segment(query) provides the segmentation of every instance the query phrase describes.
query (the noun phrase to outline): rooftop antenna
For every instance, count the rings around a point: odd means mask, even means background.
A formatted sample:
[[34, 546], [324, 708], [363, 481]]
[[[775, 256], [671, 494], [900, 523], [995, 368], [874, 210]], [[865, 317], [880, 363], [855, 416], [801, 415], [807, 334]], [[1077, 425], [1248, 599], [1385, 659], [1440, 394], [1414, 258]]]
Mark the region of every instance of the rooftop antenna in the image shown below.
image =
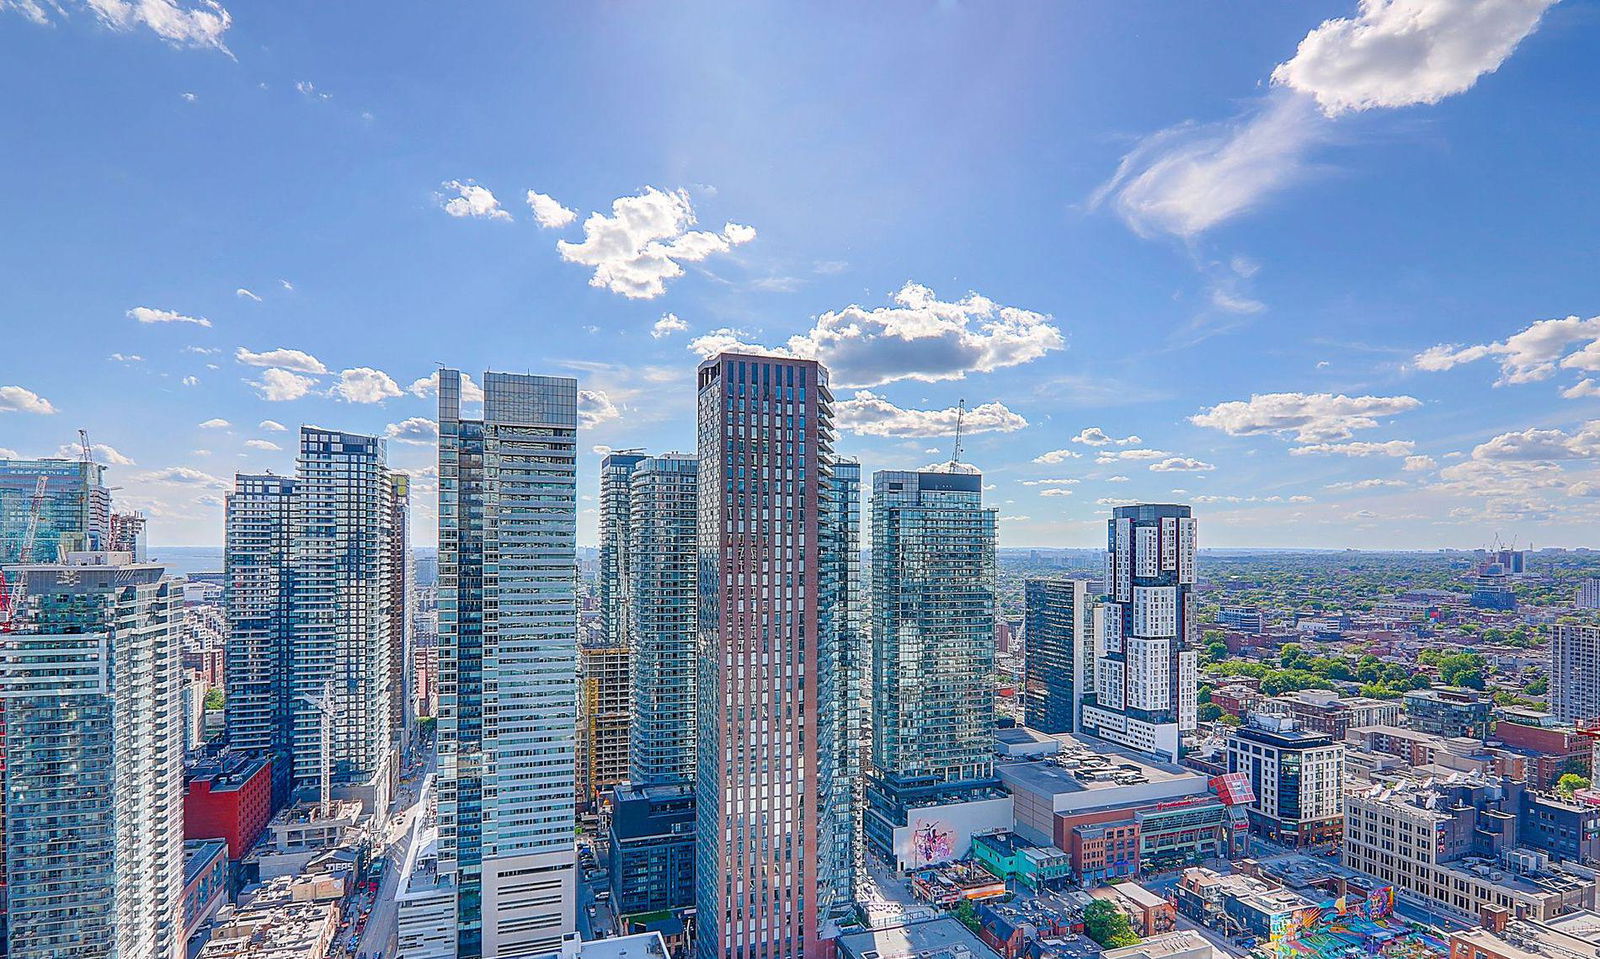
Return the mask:
[[959, 463], [962, 451], [962, 437], [965, 409], [963, 397], [958, 402], [958, 413], [952, 455], [949, 464], [953, 471]]

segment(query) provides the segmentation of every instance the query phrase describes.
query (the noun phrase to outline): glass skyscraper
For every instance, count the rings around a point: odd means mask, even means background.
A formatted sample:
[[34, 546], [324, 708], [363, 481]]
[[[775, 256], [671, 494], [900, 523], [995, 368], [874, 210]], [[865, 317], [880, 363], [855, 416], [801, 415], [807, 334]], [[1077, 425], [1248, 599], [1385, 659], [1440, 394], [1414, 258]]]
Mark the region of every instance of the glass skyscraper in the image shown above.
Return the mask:
[[1192, 588], [1195, 581], [1196, 525], [1188, 506], [1146, 504], [1116, 507], [1108, 524], [1106, 579], [1108, 600], [1096, 610], [1096, 652], [1093, 699], [1081, 705], [1082, 730], [1098, 737], [1174, 761], [1180, 759], [1182, 734], [1197, 728], [1197, 654], [1195, 646], [1196, 621]]
[[110, 491], [104, 486], [104, 465], [68, 459], [0, 459], [0, 564], [20, 562], [24, 538], [31, 521], [39, 479], [45, 480], [31, 558], [31, 562], [55, 562], [62, 551], [106, 549], [111, 520]]
[[1024, 721], [1027, 726], [1043, 733], [1074, 733], [1080, 730], [1079, 714], [1082, 698], [1091, 691], [1094, 662], [1093, 620], [1088, 580], [1064, 578], [1030, 578], [1024, 582]]
[[840, 687], [831, 679], [823, 612], [838, 603], [841, 577], [827, 551], [838, 537], [824, 532], [832, 521], [833, 403], [825, 369], [814, 361], [724, 353], [698, 367], [699, 503], [697, 850], [697, 954], [704, 959], [798, 959], [826, 954], [823, 936], [840, 882], [836, 870], [849, 867], [825, 841], [823, 821], [835, 815], [836, 738], [841, 709], [821, 702]]
[[691, 783], [695, 775], [696, 594], [698, 563], [697, 517], [698, 459], [678, 453], [638, 459], [630, 473], [631, 639], [633, 717], [630, 738], [629, 780], [636, 786]]
[[8, 881], [5, 922], [8, 959], [164, 959], [181, 954], [183, 862], [181, 659], [178, 635], [182, 597], [161, 566], [121, 563], [117, 554], [81, 553], [68, 563], [7, 567], [8, 579], [25, 583], [25, 603], [12, 632], [0, 635], [0, 694], [6, 705], [5, 781], [0, 803], [6, 825], [3, 840]]
[[872, 703], [874, 719], [866, 828], [869, 848], [893, 862], [893, 830], [907, 825], [907, 810], [922, 805], [958, 802], [988, 794], [994, 788], [995, 646], [996, 510], [982, 506], [982, 475], [972, 467], [954, 466], [943, 471], [878, 471], [872, 478]]
[[439, 785], [440, 869], [455, 880], [457, 955], [461, 958], [558, 956], [575, 933], [575, 825], [574, 792], [578, 647], [576, 528], [577, 383], [574, 378], [486, 373], [482, 418], [463, 417], [460, 372], [442, 369], [439, 376]]

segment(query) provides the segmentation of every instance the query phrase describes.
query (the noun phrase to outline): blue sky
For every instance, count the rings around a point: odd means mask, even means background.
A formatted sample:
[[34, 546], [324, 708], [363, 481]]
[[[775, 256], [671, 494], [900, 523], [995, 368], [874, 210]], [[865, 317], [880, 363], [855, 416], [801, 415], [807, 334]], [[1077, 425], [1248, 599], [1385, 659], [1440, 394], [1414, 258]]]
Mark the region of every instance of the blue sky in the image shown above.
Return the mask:
[[[119, 499], [151, 513], [153, 543], [219, 543], [222, 492], [237, 470], [292, 471], [293, 428], [308, 423], [392, 435], [391, 458], [432, 498], [429, 375], [435, 366], [576, 374], [585, 393], [584, 448], [692, 448], [693, 369], [700, 351], [737, 342], [818, 355], [832, 367], [848, 451], [870, 471], [947, 460], [955, 406], [969, 407], [965, 458], [983, 468], [1006, 546], [1087, 546], [1101, 542], [1108, 506], [1131, 499], [1193, 502], [1208, 546], [1472, 547], [1499, 536], [1537, 545], [1598, 545], [1600, 409], [1600, 203], [1592, 161], [1600, 144], [1600, 5], [1572, 0], [794, 5], [197, 3], [192, 0], [0, 0], [0, 77], [5, 81], [0, 206], [0, 449], [52, 455], [85, 427], [114, 466]], [[583, 541], [592, 543], [597, 454], [583, 461]], [[434, 512], [418, 505], [419, 542], [431, 543]]]

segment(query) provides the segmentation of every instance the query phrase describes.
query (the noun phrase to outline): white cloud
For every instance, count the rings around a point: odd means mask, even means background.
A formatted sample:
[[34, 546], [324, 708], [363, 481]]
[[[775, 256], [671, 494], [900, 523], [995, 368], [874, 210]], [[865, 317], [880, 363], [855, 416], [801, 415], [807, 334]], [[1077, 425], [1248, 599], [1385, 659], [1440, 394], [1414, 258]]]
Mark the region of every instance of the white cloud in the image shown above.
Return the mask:
[[1114, 475], [1105, 478], [1104, 482], [1111, 483], [1115, 483], [1130, 482], [1130, 477], [1123, 475]]
[[1574, 385], [1563, 391], [1561, 395], [1565, 398], [1574, 399], [1595, 396], [1600, 396], [1600, 382], [1590, 378], [1584, 378]]
[[206, 327], [212, 326], [211, 322], [205, 318], [187, 316], [174, 311], [157, 309], [141, 306], [128, 310], [126, 315], [142, 324], [179, 323], [190, 324]]
[[469, 179], [465, 181], [453, 180], [441, 184], [442, 189], [455, 191], [456, 195], [452, 197], [440, 194], [436, 197], [446, 213], [454, 217], [499, 220], [512, 220], [511, 214], [504, 209], [491, 191]]
[[190, 467], [177, 466], [139, 475], [133, 478], [137, 481], [182, 486], [194, 486], [225, 490], [229, 485], [225, 480]]
[[263, 430], [275, 432], [287, 431], [287, 427], [276, 421], [268, 419], [262, 421], [258, 424], [258, 428]]
[[245, 446], [252, 449], [264, 451], [281, 451], [281, 447], [275, 443], [271, 441], [263, 439], [250, 439], [245, 442]]
[[1251, 314], [1263, 311], [1266, 307], [1264, 303], [1220, 286], [1214, 286], [1210, 292], [1210, 298], [1212, 305], [1227, 312], [1242, 314]]
[[1600, 420], [1591, 420], [1576, 432], [1570, 434], [1562, 430], [1533, 428], [1503, 433], [1474, 448], [1471, 455], [1475, 461], [1547, 461], [1584, 459], [1600, 455]]
[[1163, 233], [1189, 238], [1258, 205], [1263, 199], [1302, 178], [1306, 168], [1305, 153], [1323, 134], [1324, 122], [1306, 97], [1274, 95], [1257, 102], [1242, 116], [1229, 121], [1206, 124], [1184, 123], [1149, 136], [1124, 157], [1114, 175], [1091, 196], [1091, 208], [1108, 202], [1133, 231], [1146, 238]]
[[312, 355], [299, 350], [280, 348], [257, 353], [241, 347], [235, 350], [235, 359], [242, 364], [260, 367], [276, 367], [314, 375], [320, 375], [329, 372], [323, 363]]
[[212, 418], [198, 424], [199, 428], [206, 429], [216, 429], [227, 428], [231, 425], [228, 420], [221, 418]]
[[683, 332], [688, 330], [688, 324], [673, 313], [666, 313], [656, 321], [651, 330], [651, 336], [656, 339], [661, 339], [677, 332]]
[[1043, 486], [1061, 486], [1076, 485], [1080, 483], [1080, 480], [1076, 478], [1045, 478], [1043, 479], [1026, 480], [1022, 481], [1022, 485], [1026, 487]]
[[1306, 35], [1293, 58], [1272, 70], [1276, 91], [1257, 99], [1232, 121], [1206, 124], [1187, 122], [1149, 136], [1123, 158], [1114, 176], [1091, 197], [1091, 207], [1107, 202], [1142, 237], [1165, 233], [1189, 238], [1244, 212], [1303, 177], [1310, 166], [1306, 156], [1315, 145], [1333, 135], [1334, 117], [1341, 113], [1435, 102], [1469, 89], [1481, 75], [1497, 69], [1555, 0], [1361, 0], [1357, 17], [1327, 21]]
[[140, 355], [136, 354], [124, 354], [118, 352], [110, 354], [108, 358], [114, 361], [126, 363], [131, 363], [142, 362], [144, 358]]
[[397, 423], [389, 424], [385, 430], [385, 437], [398, 442], [415, 445], [431, 445], [437, 441], [438, 435], [437, 423], [431, 419], [423, 417], [411, 417]]
[[538, 224], [545, 228], [564, 228], [576, 220], [576, 212], [563, 206], [551, 196], [530, 190], [526, 194], [526, 201], [531, 209]]
[[[407, 389], [412, 394], [420, 398], [436, 397], [439, 375], [436, 371], [428, 376], [413, 381]], [[461, 398], [464, 403], [483, 403], [484, 396], [481, 386], [474, 382], [469, 374], [461, 373]]]
[[837, 402], [836, 409], [839, 426], [859, 434], [888, 437], [919, 437], [954, 434], [959, 417], [965, 434], [988, 432], [1013, 432], [1028, 426], [1026, 419], [998, 402], [986, 403], [961, 412], [959, 406], [936, 410], [903, 409], [882, 396], [867, 390], [858, 390], [851, 399]]
[[1145, 460], [1162, 459], [1173, 455], [1169, 452], [1161, 450], [1140, 448], [1139, 449], [1117, 450], [1100, 449], [1096, 451], [1096, 457], [1095, 461], [1097, 465], [1105, 465], [1124, 460]]
[[223, 352], [220, 348], [203, 347], [194, 345], [190, 345], [182, 348], [182, 352], [186, 353], [204, 355], [214, 355]]
[[1102, 497], [1095, 501], [1096, 505], [1104, 507], [1112, 507], [1132, 505], [1137, 505], [1140, 501], [1136, 499], [1108, 497]]
[[1438, 464], [1431, 456], [1423, 455], [1410, 455], [1405, 457], [1403, 471], [1418, 472], [1430, 470], [1436, 468]]
[[1039, 464], [1058, 464], [1068, 459], [1081, 457], [1082, 453], [1067, 449], [1059, 449], [1044, 453], [1034, 458], [1032, 462]]
[[1202, 472], [1214, 470], [1216, 467], [1212, 464], [1188, 457], [1179, 457], [1175, 456], [1153, 463], [1149, 467], [1150, 471], [1163, 472]]
[[585, 221], [583, 242], [558, 241], [557, 248], [563, 259], [594, 268], [589, 285], [606, 289], [632, 299], [650, 299], [664, 294], [666, 282], [684, 274], [681, 262], [696, 262], [756, 238], [754, 228], [728, 222], [721, 233], [689, 230], [697, 222], [686, 190], [664, 192], [648, 186], [640, 195], [617, 198], [612, 205], [612, 216], [592, 212]]
[[180, 382], [182, 386], [189, 387], [193, 387], [199, 385], [200, 381], [199, 378], [193, 375], [185, 375]]
[[1396, 457], [1409, 456], [1416, 446], [1413, 441], [1394, 440], [1381, 442], [1356, 441], [1340, 443], [1321, 443], [1296, 447], [1289, 450], [1290, 455], [1311, 455], [1318, 454], [1341, 455], [1353, 457], [1385, 456]]
[[318, 90], [314, 83], [310, 81], [303, 80], [296, 82], [294, 86], [297, 92], [310, 99], [326, 101], [332, 98], [332, 94]]
[[1294, 57], [1273, 70], [1272, 81], [1313, 96], [1326, 114], [1435, 103], [1471, 88], [1481, 76], [1496, 71], [1525, 37], [1531, 33], [1554, 0], [1361, 0], [1357, 17], [1326, 20], [1302, 40]]
[[[135, 461], [109, 445], [93, 443], [91, 449], [93, 459], [97, 462], [111, 465], [124, 466], [131, 466], [136, 465]], [[59, 458], [79, 459], [82, 454], [82, 446], [78, 443], [65, 443], [60, 446], [55, 455]]]
[[236, 297], [247, 299], [257, 302], [263, 302], [263, 298], [246, 288], [241, 287], [236, 289], [235, 293]]
[[1382, 488], [1402, 488], [1410, 485], [1402, 480], [1375, 478], [1370, 478], [1362, 480], [1337, 482], [1325, 485], [1325, 489], [1339, 491], [1364, 490]]
[[578, 390], [578, 414], [580, 427], [592, 428], [602, 423], [620, 418], [621, 412], [604, 390]]
[[1058, 487], [1052, 487], [1041, 490], [1039, 495], [1047, 497], [1064, 497], [1073, 495], [1074, 491], [1070, 489]]
[[1314, 498], [1307, 495], [1294, 495], [1289, 497], [1287, 501], [1291, 503], [1309, 503], [1314, 502]]
[[23, 387], [12, 385], [0, 386], [0, 413], [9, 412], [23, 412], [42, 415], [54, 414], [57, 410], [47, 399]]
[[197, 94], [190, 92], [184, 92], [179, 95], [184, 100], [191, 103], [196, 102], [198, 98]]
[[337, 383], [333, 385], [330, 394], [350, 402], [368, 404], [381, 402], [386, 399], [404, 395], [398, 385], [388, 374], [376, 369], [363, 367], [346, 369], [341, 372]]
[[270, 401], [290, 401], [306, 396], [315, 384], [314, 379], [280, 368], [271, 368], [263, 371], [259, 380], [246, 382], [255, 387], [261, 398]]
[[[228, 53], [223, 37], [231, 25], [231, 13], [214, 0], [200, 0], [190, 5], [175, 0], [0, 0], [0, 11], [13, 10], [37, 24], [51, 24], [56, 17], [66, 18], [70, 12], [89, 11], [106, 27], [124, 32], [143, 27], [174, 46], [212, 49]], [[184, 94], [185, 98], [192, 99], [194, 94]]]
[[1219, 404], [1189, 418], [1195, 425], [1216, 429], [1233, 436], [1272, 434], [1293, 436], [1301, 443], [1315, 444], [1348, 439], [1357, 430], [1378, 427], [1380, 419], [1420, 407], [1422, 402], [1411, 396], [1351, 396], [1322, 393], [1296, 393], [1253, 394], [1248, 401], [1232, 401]]
[[[1414, 357], [1413, 364], [1420, 370], [1437, 372], [1482, 359], [1493, 358], [1500, 363], [1500, 375], [1495, 385], [1520, 384], [1544, 380], [1555, 374], [1559, 367], [1589, 370], [1600, 369], [1600, 316], [1582, 319], [1575, 315], [1563, 318], [1537, 321], [1502, 341], [1476, 345], [1443, 344], [1432, 347]], [[1586, 344], [1582, 349], [1569, 354], [1569, 348], [1578, 343]]]
[[1070, 441], [1097, 447], [1112, 445], [1134, 445], [1144, 442], [1138, 435], [1130, 435], [1120, 439], [1112, 437], [1098, 427], [1086, 427]]
[[1014, 307], [1002, 306], [975, 292], [955, 301], [940, 301], [930, 288], [909, 282], [893, 295], [894, 306], [868, 309], [857, 305], [823, 313], [809, 332], [791, 337], [783, 348], [768, 348], [746, 343], [743, 330], [721, 329], [691, 340], [690, 349], [705, 357], [724, 351], [752, 351], [819, 359], [828, 367], [837, 387], [870, 387], [902, 380], [929, 382], [963, 379], [968, 373], [985, 373], [1030, 362], [1065, 346], [1064, 338], [1050, 316]]

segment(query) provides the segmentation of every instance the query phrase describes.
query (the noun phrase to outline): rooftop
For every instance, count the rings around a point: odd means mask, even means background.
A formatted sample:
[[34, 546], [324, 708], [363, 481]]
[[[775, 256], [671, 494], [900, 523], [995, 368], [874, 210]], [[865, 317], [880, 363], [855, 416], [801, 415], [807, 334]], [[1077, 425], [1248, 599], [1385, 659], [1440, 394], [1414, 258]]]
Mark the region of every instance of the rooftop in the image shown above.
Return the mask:
[[838, 941], [843, 955], [852, 959], [994, 959], [995, 955], [984, 943], [957, 920], [946, 917], [928, 921], [842, 935]]
[[580, 947], [579, 959], [665, 959], [668, 955], [665, 942], [658, 931], [583, 942]]

